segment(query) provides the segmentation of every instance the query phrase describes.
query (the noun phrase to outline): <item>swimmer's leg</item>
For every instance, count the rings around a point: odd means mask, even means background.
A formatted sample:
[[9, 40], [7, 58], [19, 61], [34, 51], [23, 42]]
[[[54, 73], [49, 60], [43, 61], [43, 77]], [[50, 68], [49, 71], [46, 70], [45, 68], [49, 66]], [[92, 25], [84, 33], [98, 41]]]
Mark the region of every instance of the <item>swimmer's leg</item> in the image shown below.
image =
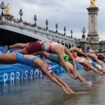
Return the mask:
[[5, 54], [1, 54], [0, 57], [0, 64], [12, 64], [16, 63], [16, 58], [17, 60], [16, 55], [16, 53], [14, 51], [13, 53]]

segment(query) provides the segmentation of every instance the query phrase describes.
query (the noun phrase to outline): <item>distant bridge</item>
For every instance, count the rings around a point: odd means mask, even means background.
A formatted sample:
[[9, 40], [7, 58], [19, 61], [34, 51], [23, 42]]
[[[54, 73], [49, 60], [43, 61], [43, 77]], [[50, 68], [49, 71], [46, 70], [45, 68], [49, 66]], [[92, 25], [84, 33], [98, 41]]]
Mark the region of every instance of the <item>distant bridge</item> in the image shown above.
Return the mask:
[[[45, 30], [45, 29], [39, 28], [34, 26], [31, 26], [31, 25], [27, 25], [23, 23], [22, 21], [21, 22], [14, 21], [7, 19], [4, 17], [3, 16], [0, 18], [0, 30], [5, 30], [4, 32], [8, 31], [7, 32], [12, 32], [16, 34], [19, 34], [22, 35], [21, 38], [19, 40], [27, 40], [27, 41], [34, 41], [34, 38], [35, 40], [43, 40], [43, 41], [46, 41], [46, 42], [51, 40], [54, 40], [55, 42], [58, 42], [66, 46], [66, 47], [68, 47], [68, 48], [72, 46], [75, 44], [75, 40], [74, 39], [72, 39], [69, 37], [68, 36], [63, 36], [58, 34], [58, 33], [53, 33], [53, 32], [50, 32], [50, 30]], [[0, 40], [0, 41], [4, 41], [4, 42], [7, 41], [8, 42], [8, 41], [11, 41], [11, 39], [10, 39], [10, 34], [13, 34], [11, 33], [8, 35], [8, 33], [4, 33], [4, 35], [0, 33], [0, 36], [2, 40]], [[15, 43], [14, 40], [18, 40], [18, 36], [17, 39], [12, 39], [13, 43]], [[13, 38], [16, 38], [14, 37], [16, 35], [12, 36]], [[6, 37], [8, 37], [8, 39], [7, 40], [5, 40], [6, 39]], [[27, 39], [25, 39], [25, 37], [29, 37]], [[33, 40], [29, 40], [30, 38], [33, 39]], [[23, 39], [22, 36], [25, 36]], [[2, 36], [4, 39], [2, 39]], [[7, 34], [7, 36], [6, 35]], [[0, 44], [1, 44], [1, 43]]]

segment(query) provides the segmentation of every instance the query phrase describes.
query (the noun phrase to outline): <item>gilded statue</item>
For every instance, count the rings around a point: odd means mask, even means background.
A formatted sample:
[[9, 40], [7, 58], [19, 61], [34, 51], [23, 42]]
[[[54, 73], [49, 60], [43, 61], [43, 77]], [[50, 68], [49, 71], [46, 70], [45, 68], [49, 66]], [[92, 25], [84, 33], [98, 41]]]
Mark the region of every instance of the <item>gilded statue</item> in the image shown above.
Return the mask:
[[5, 6], [4, 9], [5, 10], [4, 14], [6, 15], [10, 15], [10, 11], [9, 4]]
[[91, 4], [90, 7], [96, 7], [95, 2], [97, 0], [91, 0]]

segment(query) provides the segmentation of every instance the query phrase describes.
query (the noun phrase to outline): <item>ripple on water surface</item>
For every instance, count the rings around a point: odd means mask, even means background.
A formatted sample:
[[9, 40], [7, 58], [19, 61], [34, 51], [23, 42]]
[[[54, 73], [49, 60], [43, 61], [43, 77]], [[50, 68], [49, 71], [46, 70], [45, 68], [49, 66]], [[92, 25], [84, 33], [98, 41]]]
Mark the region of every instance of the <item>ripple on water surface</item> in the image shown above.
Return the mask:
[[[96, 79], [96, 75], [94, 76], [95, 75], [90, 76], [90, 75], [85, 76], [89, 81], [93, 80], [92, 81], [93, 84], [90, 86], [82, 84], [79, 80], [73, 80], [69, 78], [70, 77], [66, 75], [68, 74], [65, 74], [61, 75], [63, 80], [74, 90], [76, 94], [74, 95], [67, 95], [56, 85], [49, 80], [47, 79], [36, 79], [29, 81], [20, 82], [12, 84], [8, 84], [2, 85], [1, 83], [0, 88], [0, 105], [105, 105], [104, 102], [105, 98], [105, 79]], [[91, 82], [90, 83], [91, 85]]]

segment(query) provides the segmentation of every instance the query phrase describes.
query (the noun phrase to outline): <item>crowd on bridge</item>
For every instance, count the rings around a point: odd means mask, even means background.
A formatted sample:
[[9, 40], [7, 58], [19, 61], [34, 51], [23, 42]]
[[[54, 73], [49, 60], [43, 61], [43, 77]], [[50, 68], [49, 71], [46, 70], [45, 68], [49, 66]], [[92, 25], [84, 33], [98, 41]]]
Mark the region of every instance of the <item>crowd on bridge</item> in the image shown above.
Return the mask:
[[[39, 67], [44, 74], [51, 80], [61, 88], [65, 93], [70, 94], [74, 94], [75, 92], [62, 80], [57, 76], [54, 70], [54, 69], [53, 65], [52, 65], [47, 62], [43, 61], [44, 60], [40, 58], [43, 56], [44, 56], [51, 61], [59, 64], [60, 65], [68, 72], [69, 76], [73, 78], [74, 79], [78, 79], [85, 84], [89, 84], [89, 83], [85, 78], [81, 76], [77, 70], [75, 65], [76, 63], [79, 65], [83, 66], [83, 67], [85, 71], [89, 71], [91, 70], [99, 76], [103, 78], [104, 77], [105, 69], [104, 57], [105, 58], [104, 52], [98, 53], [100, 52], [91, 49], [90, 48], [89, 53], [84, 53], [81, 48], [75, 46], [68, 49], [64, 46], [60, 44], [53, 41], [46, 42], [39, 40], [38, 41], [26, 43], [17, 43], [13, 45], [7, 46], [5, 46], [4, 53], [0, 55], [0, 64], [9, 64], [20, 63], [31, 66], [32, 67]], [[6, 53], [9, 49], [13, 49], [14, 48], [22, 48], [17, 50], [16, 50], [8, 54]], [[40, 55], [41, 57], [38, 56]]]

